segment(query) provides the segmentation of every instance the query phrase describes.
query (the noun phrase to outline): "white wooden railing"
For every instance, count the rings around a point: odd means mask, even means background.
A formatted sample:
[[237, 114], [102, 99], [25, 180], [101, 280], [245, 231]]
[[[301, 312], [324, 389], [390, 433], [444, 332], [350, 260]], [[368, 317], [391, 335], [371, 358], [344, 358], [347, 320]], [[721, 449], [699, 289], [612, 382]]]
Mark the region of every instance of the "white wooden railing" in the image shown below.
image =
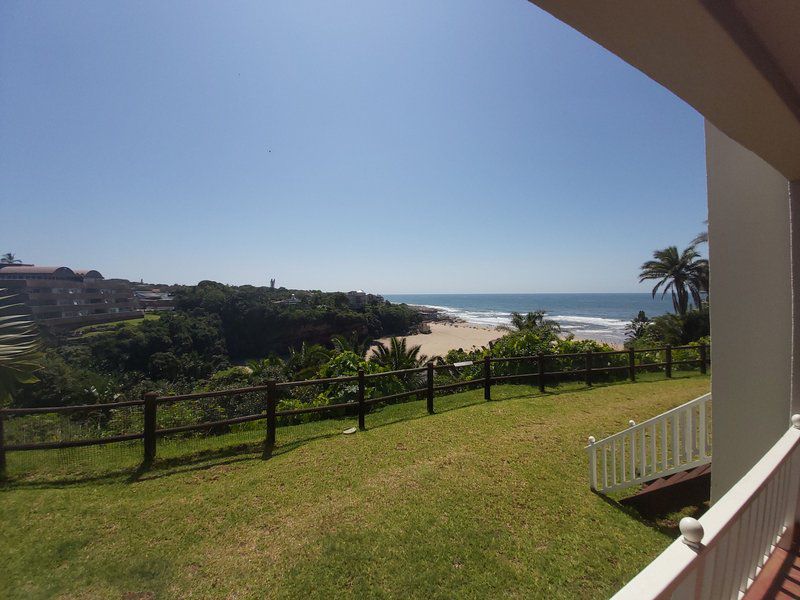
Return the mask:
[[607, 493], [636, 485], [711, 462], [711, 394], [706, 394], [639, 424], [630, 421], [630, 428], [598, 441], [591, 437], [586, 448], [589, 459], [589, 474], [590, 486], [598, 492]]
[[798, 493], [800, 489], [800, 415], [793, 415], [791, 427], [745, 476], [741, 479], [698, 520], [686, 517], [679, 523], [682, 536], [615, 595], [612, 600], [684, 600], [688, 599], [737, 600], [746, 592], [781, 538], [793, 538], [796, 532], [798, 516]]

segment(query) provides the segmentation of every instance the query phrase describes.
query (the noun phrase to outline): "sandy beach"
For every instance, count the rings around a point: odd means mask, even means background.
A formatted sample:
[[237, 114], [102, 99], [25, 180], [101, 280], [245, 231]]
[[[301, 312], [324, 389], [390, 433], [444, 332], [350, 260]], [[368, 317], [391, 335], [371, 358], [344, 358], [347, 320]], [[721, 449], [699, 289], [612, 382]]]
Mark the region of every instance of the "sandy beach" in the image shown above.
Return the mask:
[[[444, 356], [449, 350], [461, 348], [467, 350], [488, 346], [489, 342], [501, 337], [504, 333], [491, 327], [487, 327], [465, 323], [434, 323], [429, 323], [431, 334], [417, 334], [405, 337], [409, 346], [417, 345], [421, 346], [421, 353], [429, 357], [438, 356]], [[389, 338], [383, 338], [377, 341], [388, 343]]]

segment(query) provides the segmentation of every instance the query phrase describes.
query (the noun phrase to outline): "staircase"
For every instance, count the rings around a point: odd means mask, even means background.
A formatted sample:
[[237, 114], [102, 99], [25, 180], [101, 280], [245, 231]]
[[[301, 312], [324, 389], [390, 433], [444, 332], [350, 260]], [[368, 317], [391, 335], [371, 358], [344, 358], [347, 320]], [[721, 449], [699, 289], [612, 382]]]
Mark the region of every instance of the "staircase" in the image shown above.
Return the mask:
[[710, 498], [711, 462], [707, 464], [660, 478], [644, 484], [641, 490], [632, 495], [620, 500], [621, 504], [636, 508], [638, 512], [644, 515], [663, 515], [677, 508], [694, 505], [700, 505]]
[[631, 504], [651, 502], [657, 504], [659, 499], [677, 493], [682, 489], [688, 493], [702, 489], [710, 477], [711, 449], [711, 394], [706, 394], [639, 424], [629, 421], [629, 428], [599, 441], [590, 436], [587, 450], [589, 461], [589, 477], [591, 489], [606, 494], [640, 485], [645, 486], [629, 500]]

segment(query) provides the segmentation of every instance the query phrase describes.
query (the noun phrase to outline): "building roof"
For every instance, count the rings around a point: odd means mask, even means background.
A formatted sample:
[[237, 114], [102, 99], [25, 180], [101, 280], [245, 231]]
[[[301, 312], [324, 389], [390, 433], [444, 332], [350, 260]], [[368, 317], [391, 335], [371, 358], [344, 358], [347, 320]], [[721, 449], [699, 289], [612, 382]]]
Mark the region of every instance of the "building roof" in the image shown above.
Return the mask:
[[10, 264], [0, 264], [0, 274], [5, 275], [17, 275], [23, 278], [28, 275], [49, 275], [55, 278], [78, 278], [103, 279], [102, 275], [99, 271], [91, 269], [74, 270], [64, 266], [43, 266]]
[[85, 278], [101, 279], [103, 278], [102, 274], [98, 271], [93, 269], [88, 270], [84, 269], [75, 270], [76, 274]]
[[34, 274], [51, 275], [58, 277], [73, 277], [77, 276], [76, 272], [67, 267], [41, 266], [6, 265], [0, 265], [1, 272], [5, 275], [11, 274], [18, 275], [30, 275]]

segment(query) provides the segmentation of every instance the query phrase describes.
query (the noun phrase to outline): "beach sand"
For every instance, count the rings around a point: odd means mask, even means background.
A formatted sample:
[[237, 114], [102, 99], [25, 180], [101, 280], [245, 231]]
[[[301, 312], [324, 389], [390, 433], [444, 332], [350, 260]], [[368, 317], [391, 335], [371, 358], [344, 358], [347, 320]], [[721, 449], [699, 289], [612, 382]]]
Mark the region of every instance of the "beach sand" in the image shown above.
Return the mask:
[[[463, 323], [429, 323], [431, 334], [420, 334], [405, 336], [408, 346], [421, 345], [421, 353], [429, 357], [438, 356], [444, 356], [449, 350], [461, 348], [466, 351], [479, 348], [483, 346], [488, 346], [489, 342], [500, 338], [504, 333], [493, 328]], [[378, 341], [388, 344], [389, 338], [383, 338]]]

